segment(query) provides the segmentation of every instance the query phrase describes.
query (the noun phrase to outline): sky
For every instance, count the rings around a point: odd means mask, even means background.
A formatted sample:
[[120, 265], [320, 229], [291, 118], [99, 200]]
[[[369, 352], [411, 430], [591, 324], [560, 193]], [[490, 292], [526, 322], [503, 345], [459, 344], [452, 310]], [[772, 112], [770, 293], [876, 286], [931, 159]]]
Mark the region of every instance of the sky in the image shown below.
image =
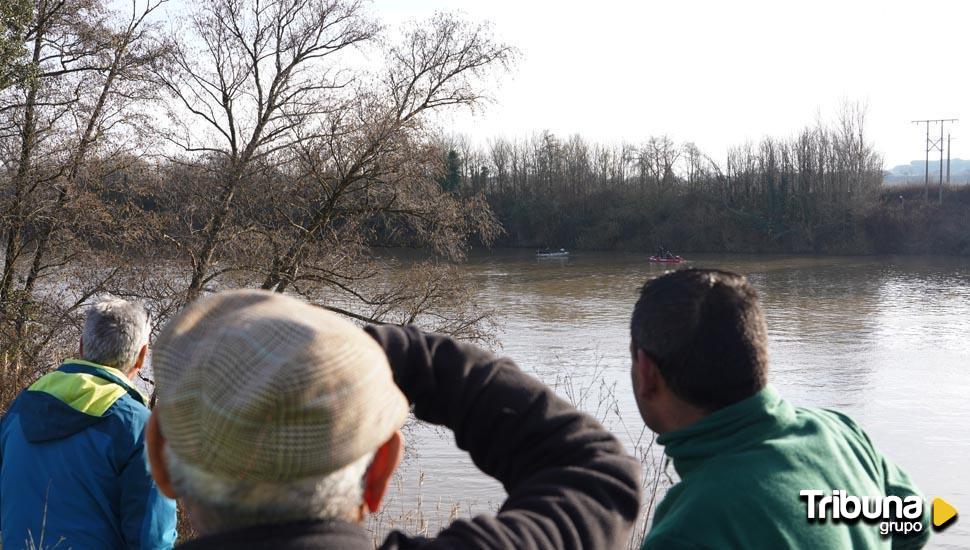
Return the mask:
[[595, 141], [640, 143], [652, 135], [666, 134], [678, 141], [692, 141], [717, 160], [729, 147], [767, 136], [788, 137], [819, 119], [832, 121], [844, 101], [866, 104], [868, 134], [889, 167], [924, 158], [925, 128], [912, 123], [913, 119], [952, 118], [965, 119], [949, 128], [952, 135], [952, 158], [970, 158], [970, 75], [965, 62], [970, 40], [970, 3], [966, 0], [875, 1], [703, 0], [584, 1], [514, 0], [463, 1], [455, 0], [373, 0], [372, 11], [389, 26], [430, 16], [437, 11], [458, 12], [474, 20], [490, 21], [496, 37], [520, 50], [519, 63], [491, 90], [491, 102], [476, 114], [461, 113], [447, 118], [447, 126], [481, 144], [496, 136], [524, 137], [546, 129], [564, 137], [576, 133]]

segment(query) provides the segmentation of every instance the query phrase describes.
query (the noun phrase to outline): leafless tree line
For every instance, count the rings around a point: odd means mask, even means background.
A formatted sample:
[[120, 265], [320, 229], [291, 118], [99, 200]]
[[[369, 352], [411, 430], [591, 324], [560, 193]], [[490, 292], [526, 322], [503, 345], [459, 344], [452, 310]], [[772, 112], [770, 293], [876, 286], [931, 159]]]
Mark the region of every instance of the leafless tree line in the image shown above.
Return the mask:
[[[21, 54], [7, 64], [23, 66], [0, 91], [0, 224], [4, 250], [0, 288], [0, 341], [3, 370], [1, 404], [75, 342], [79, 309], [103, 291], [148, 301], [158, 322], [209, 289], [242, 285], [302, 294], [322, 306], [368, 322], [421, 322], [432, 328], [472, 337], [480, 336], [488, 311], [476, 306], [452, 261], [461, 259], [472, 236], [487, 243], [500, 229], [482, 195], [448, 192], [437, 183], [444, 156], [430, 113], [475, 105], [484, 98], [485, 79], [502, 72], [514, 59], [514, 50], [492, 38], [488, 26], [443, 13], [400, 29], [385, 29], [358, 0], [200, 0], [183, 17], [172, 14], [164, 0], [132, 0], [127, 9], [114, 9], [104, 0], [34, 0], [30, 19], [20, 36]], [[409, 270], [391, 269], [373, 246], [401, 244], [430, 250], [430, 259]]]
[[865, 109], [857, 105], [846, 104], [833, 123], [817, 123], [786, 139], [769, 138], [729, 149], [724, 161], [716, 161], [691, 142], [679, 144], [666, 136], [653, 137], [641, 144], [594, 144], [575, 134], [564, 140], [546, 131], [526, 139], [494, 139], [484, 147], [471, 146], [466, 139], [454, 138], [450, 146], [460, 154], [462, 187], [475, 192], [483, 191], [506, 230], [505, 243], [534, 246], [576, 246], [598, 248], [629, 246], [648, 249], [661, 244], [696, 250], [778, 250], [819, 252], [828, 247], [856, 245], [860, 223], [882, 182], [882, 161], [865, 131]]

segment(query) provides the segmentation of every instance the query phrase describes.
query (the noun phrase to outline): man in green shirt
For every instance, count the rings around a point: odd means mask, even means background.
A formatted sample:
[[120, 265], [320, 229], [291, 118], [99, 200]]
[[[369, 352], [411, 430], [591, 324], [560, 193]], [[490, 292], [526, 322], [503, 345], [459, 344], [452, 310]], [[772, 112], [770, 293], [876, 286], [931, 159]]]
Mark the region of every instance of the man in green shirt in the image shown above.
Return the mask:
[[637, 403], [646, 425], [658, 435], [680, 478], [656, 509], [651, 530], [643, 542], [643, 548], [921, 548], [929, 538], [929, 506], [905, 473], [877, 451], [863, 430], [848, 417], [834, 411], [793, 407], [768, 383], [767, 328], [755, 291], [743, 276], [722, 271], [690, 269], [673, 272], [649, 281], [643, 288], [631, 320], [632, 381]]

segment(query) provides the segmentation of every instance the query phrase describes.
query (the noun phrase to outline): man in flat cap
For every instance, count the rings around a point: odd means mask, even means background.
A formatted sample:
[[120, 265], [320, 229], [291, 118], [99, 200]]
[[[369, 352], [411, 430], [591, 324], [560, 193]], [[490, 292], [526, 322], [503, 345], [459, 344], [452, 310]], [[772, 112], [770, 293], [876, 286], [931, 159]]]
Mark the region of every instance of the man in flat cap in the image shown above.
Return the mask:
[[332, 548], [370, 550], [374, 546], [360, 523], [378, 508], [403, 451], [401, 429], [411, 403], [418, 419], [453, 429], [459, 447], [469, 452], [477, 467], [502, 482], [509, 496], [496, 515], [457, 520], [431, 539], [392, 531], [380, 548], [614, 548], [626, 543], [639, 508], [639, 467], [610, 433], [507, 360], [441, 335], [426, 334], [412, 327], [358, 327], [325, 310], [280, 294], [249, 290], [218, 293], [187, 308], [167, 326], [158, 339], [153, 359], [159, 397], [147, 430], [153, 475], [164, 494], [181, 498], [200, 537], [181, 548], [239, 548], [243, 549]]

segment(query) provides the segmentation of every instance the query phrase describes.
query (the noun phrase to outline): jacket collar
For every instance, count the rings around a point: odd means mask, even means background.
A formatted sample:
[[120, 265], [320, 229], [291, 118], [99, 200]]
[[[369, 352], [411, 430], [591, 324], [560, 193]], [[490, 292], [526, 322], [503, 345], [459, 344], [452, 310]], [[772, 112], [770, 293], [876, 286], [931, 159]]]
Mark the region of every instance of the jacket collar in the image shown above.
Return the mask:
[[70, 436], [101, 422], [110, 415], [115, 403], [126, 395], [144, 405], [148, 401], [119, 370], [85, 361], [71, 359], [67, 361], [56, 370], [41, 377], [19, 396], [10, 410], [17, 410], [26, 440], [33, 443], [57, 440]]
[[795, 414], [793, 407], [770, 385], [766, 385], [761, 391], [748, 398], [718, 410], [686, 428], [662, 434], [657, 438], [657, 443], [665, 446], [665, 452], [673, 461], [678, 474], [683, 478], [710, 457], [746, 448], [757, 444], [769, 437], [784, 425], [793, 421]]
[[128, 394], [138, 401], [147, 406], [148, 402], [147, 396], [132, 384], [131, 380], [119, 369], [84, 360], [71, 358], [64, 361], [58, 370], [70, 373], [80, 373], [89, 374], [113, 382], [125, 389]]
[[125, 381], [125, 384], [128, 384], [128, 377], [119, 369], [84, 360], [73, 358], [69, 358], [64, 361], [63, 364], [81, 365], [95, 368], [119, 378]]
[[205, 536], [181, 544], [177, 548], [187, 550], [214, 548], [232, 548], [242, 550], [260, 550], [296, 548], [331, 548], [345, 550], [373, 550], [373, 545], [363, 527], [350, 522], [333, 520], [314, 520], [281, 524], [252, 526], [228, 532]]

